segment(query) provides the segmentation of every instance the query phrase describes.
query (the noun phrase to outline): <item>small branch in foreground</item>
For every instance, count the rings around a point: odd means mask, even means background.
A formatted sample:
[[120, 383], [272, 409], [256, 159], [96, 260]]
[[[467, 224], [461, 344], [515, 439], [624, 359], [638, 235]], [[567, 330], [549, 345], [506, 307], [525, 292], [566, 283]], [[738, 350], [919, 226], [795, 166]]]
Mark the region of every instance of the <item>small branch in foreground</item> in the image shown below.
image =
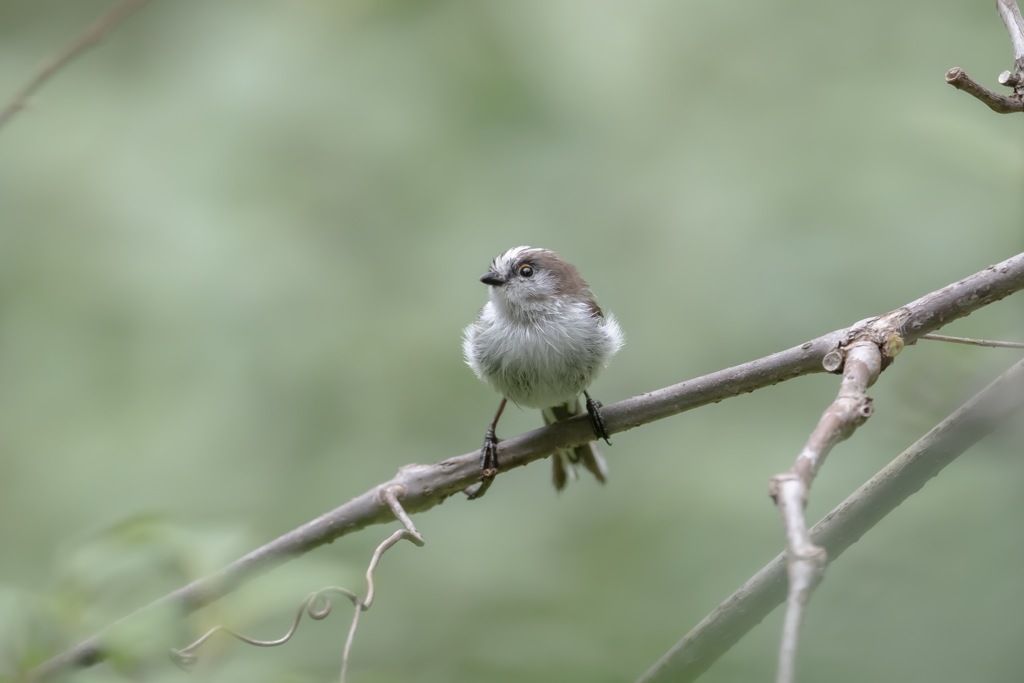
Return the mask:
[[285, 644], [294, 636], [304, 613], [317, 621], [325, 619], [332, 611], [331, 595], [342, 595], [351, 601], [355, 609], [343, 652], [339, 681], [345, 683], [352, 645], [358, 625], [360, 614], [372, 606], [375, 596], [374, 572], [383, 554], [402, 539], [407, 539], [422, 548], [425, 542], [402, 507], [398, 497], [402, 492], [399, 487], [391, 487], [381, 492], [381, 498], [405, 527], [396, 531], [379, 545], [373, 554], [365, 575], [367, 584], [367, 597], [361, 601], [354, 592], [345, 588], [334, 586], [322, 588], [308, 595], [298, 609], [290, 627], [284, 635], [274, 640], [259, 640], [242, 635], [226, 627], [218, 625], [184, 648], [170, 650], [172, 660], [187, 671], [198, 661], [197, 650], [214, 635], [223, 632], [247, 644], [260, 647], [273, 647]]
[[25, 107], [29, 98], [62, 68], [82, 53], [102, 42], [105, 36], [126, 20], [134, 12], [150, 0], [122, 0], [110, 8], [59, 52], [48, 59], [37, 72], [14, 96], [0, 111], [0, 127], [4, 126], [11, 118]]
[[[352, 532], [396, 518], [377, 492], [395, 486], [403, 487], [403, 508], [410, 513], [428, 510], [479, 479], [479, 450], [429, 465], [407, 465], [395, 477], [245, 555], [214, 574], [195, 581], [155, 601], [33, 669], [26, 678], [42, 681], [70, 668], [94, 665], [106, 658], [102, 637], [111, 629], [170, 605], [183, 615], [210, 604], [253, 577]], [[874, 319], [870, 319], [769, 356], [608, 405], [602, 410], [609, 433], [613, 434], [804, 375], [825, 371], [822, 360]], [[885, 316], [894, 320], [906, 345], [926, 334], [1024, 288], [1024, 252], [917, 299]], [[583, 444], [594, 438], [588, 416], [583, 415], [502, 441], [498, 448], [502, 472], [528, 464], [562, 448]]]
[[[811, 541], [827, 550], [827, 560], [830, 564], [873, 527], [958, 457], [996, 428], [1024, 409], [1024, 361], [1020, 361], [933, 428], [821, 519], [810, 531]], [[650, 668], [636, 683], [687, 683], [695, 680], [786, 598], [787, 553], [781, 553], [762, 568], [691, 630]]]

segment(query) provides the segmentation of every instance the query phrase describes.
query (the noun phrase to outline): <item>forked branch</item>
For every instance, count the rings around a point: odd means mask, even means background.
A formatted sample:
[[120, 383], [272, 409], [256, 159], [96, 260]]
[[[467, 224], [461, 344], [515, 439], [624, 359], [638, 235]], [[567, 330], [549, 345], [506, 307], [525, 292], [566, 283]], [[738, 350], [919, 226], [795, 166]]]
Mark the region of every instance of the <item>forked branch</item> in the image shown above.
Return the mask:
[[1012, 113], [1024, 111], [1024, 19], [1015, 0], [996, 0], [997, 11], [1009, 34], [1014, 56], [1014, 66], [1012, 70], [1004, 70], [997, 78], [998, 84], [1012, 89], [1011, 95], [1003, 95], [990, 90], [973, 79], [961, 67], [955, 67], [947, 71], [946, 80], [950, 85], [975, 97], [997, 113]]

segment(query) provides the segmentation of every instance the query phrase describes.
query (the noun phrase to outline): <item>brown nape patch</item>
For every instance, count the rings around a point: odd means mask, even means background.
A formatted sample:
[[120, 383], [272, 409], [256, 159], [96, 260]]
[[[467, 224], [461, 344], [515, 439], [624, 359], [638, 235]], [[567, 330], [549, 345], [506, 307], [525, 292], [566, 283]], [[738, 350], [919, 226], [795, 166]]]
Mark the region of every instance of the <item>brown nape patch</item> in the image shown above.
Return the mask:
[[585, 300], [593, 316], [603, 318], [603, 312], [597, 304], [589, 287], [572, 264], [566, 262], [560, 258], [558, 254], [552, 251], [538, 249], [525, 253], [521, 259], [517, 262], [516, 267], [525, 262], [540, 268], [546, 269], [554, 275], [558, 283], [556, 295], [566, 295]]
[[558, 284], [557, 294], [578, 294], [582, 292], [589, 294], [589, 288], [574, 266], [561, 259], [557, 253], [547, 250], [534, 250], [523, 255], [522, 262], [526, 262], [549, 271], [556, 277]]

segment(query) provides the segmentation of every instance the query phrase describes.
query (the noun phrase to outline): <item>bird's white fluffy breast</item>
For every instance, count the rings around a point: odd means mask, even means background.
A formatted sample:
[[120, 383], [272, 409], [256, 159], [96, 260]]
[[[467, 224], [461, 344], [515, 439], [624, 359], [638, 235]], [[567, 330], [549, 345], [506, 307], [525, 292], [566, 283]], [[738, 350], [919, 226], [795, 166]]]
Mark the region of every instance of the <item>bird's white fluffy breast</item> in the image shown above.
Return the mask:
[[463, 349], [466, 362], [481, 379], [486, 381], [507, 398], [522, 406], [540, 408], [558, 405], [572, 399], [588, 387], [623, 344], [622, 332], [613, 316], [595, 316], [590, 308], [582, 302], [564, 303], [546, 315], [518, 320], [500, 315], [493, 301], [489, 301], [481, 311], [478, 319], [465, 330]]

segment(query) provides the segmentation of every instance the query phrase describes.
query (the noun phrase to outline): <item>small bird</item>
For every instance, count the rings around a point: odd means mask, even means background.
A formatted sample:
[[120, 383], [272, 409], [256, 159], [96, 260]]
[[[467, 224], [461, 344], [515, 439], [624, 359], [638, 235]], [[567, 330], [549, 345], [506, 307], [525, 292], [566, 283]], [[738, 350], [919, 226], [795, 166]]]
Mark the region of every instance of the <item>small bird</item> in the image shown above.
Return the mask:
[[[466, 494], [472, 499], [483, 495], [497, 472], [497, 449], [496, 426], [508, 400], [520, 406], [542, 409], [545, 425], [580, 414], [579, 396], [582, 392], [595, 435], [610, 444], [598, 402], [586, 390], [625, 341], [615, 317], [600, 310], [589, 287], [576, 270], [553, 251], [521, 245], [496, 256], [479, 280], [489, 286], [489, 299], [474, 322], [465, 329], [463, 347], [465, 361], [480, 379], [487, 382], [503, 396], [486, 433], [481, 451], [481, 485]], [[607, 469], [593, 442], [553, 453], [553, 483], [561, 491], [579, 463], [604, 483]]]

